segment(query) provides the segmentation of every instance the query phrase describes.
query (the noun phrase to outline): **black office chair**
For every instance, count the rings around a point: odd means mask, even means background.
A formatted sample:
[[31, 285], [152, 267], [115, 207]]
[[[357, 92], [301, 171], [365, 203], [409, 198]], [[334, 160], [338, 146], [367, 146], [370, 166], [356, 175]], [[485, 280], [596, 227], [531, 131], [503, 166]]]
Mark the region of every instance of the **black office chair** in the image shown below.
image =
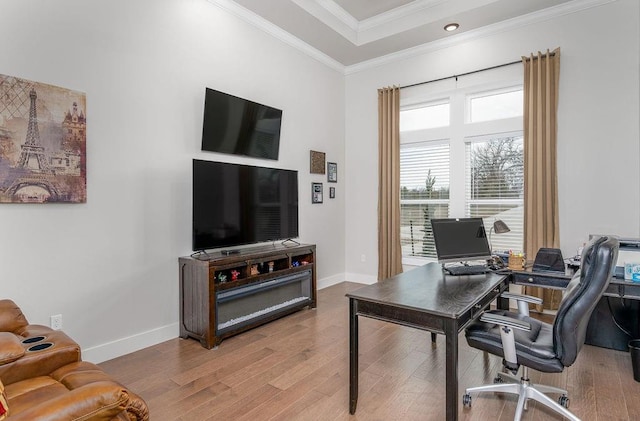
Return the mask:
[[[592, 313], [607, 287], [615, 267], [619, 244], [617, 239], [612, 237], [600, 237], [593, 240], [583, 249], [581, 270], [572, 278], [563, 294], [563, 298], [554, 321], [553, 325], [528, 317], [528, 302], [540, 302], [536, 297], [518, 296], [523, 298], [518, 303], [519, 313], [502, 310], [489, 311], [482, 314], [479, 322], [475, 322], [466, 329], [466, 339], [470, 346], [503, 357], [503, 366], [515, 375], [522, 364], [523, 370], [521, 378], [504, 373], [499, 373], [493, 384], [466, 389], [463, 401], [464, 406], [471, 406], [471, 393], [488, 391], [519, 394], [514, 420], [520, 420], [527, 407], [527, 399], [533, 399], [560, 413], [567, 419], [580, 421], [577, 417], [568, 411], [569, 401], [566, 390], [549, 386], [531, 384], [528, 377], [528, 368], [548, 373], [558, 373], [574, 363], [585, 340], [587, 326]], [[545, 394], [558, 392], [560, 396], [557, 402]], [[508, 294], [507, 298], [515, 298], [516, 294]]]

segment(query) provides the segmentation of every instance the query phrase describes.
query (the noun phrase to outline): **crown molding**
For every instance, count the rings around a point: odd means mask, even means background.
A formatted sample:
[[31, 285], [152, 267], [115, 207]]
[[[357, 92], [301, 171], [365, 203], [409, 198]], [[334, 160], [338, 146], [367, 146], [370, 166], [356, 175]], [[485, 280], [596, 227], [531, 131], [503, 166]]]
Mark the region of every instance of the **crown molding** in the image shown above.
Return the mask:
[[432, 8], [447, 2], [449, 0], [418, 0], [377, 15], [360, 22], [359, 27], [360, 30], [368, 30], [377, 26], [381, 26], [405, 18]]
[[561, 16], [571, 14], [617, 1], [618, 0], [576, 0], [500, 22], [465, 32], [390, 54], [345, 67], [345, 76], [365, 70], [403, 60], [478, 39], [525, 26], [535, 24]]
[[322, 7], [334, 16], [341, 21], [353, 31], [357, 31], [359, 26], [359, 21], [340, 6], [333, 0], [292, 0], [296, 3], [299, 4], [303, 2], [308, 3], [316, 3]]
[[339, 72], [344, 73], [345, 69], [344, 65], [301, 40], [268, 21], [231, 0], [207, 0], [208, 2], [258, 28], [279, 40], [302, 52], [329, 67]]
[[332, 29], [354, 45], [357, 45], [358, 37], [358, 21], [336, 3], [331, 0], [290, 0], [295, 4]]

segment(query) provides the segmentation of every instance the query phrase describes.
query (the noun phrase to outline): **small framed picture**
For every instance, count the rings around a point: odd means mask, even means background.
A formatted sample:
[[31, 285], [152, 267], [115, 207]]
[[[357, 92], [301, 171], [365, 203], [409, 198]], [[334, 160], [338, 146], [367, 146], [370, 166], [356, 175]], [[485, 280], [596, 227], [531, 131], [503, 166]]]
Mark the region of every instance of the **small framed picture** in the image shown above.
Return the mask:
[[337, 182], [337, 163], [332, 162], [328, 162], [327, 165], [328, 182]]
[[325, 153], [323, 152], [316, 151], [310, 150], [310, 174], [325, 174]]
[[334, 199], [335, 197], [335, 187], [330, 187], [329, 190], [330, 195], [330, 199]]
[[312, 203], [314, 204], [319, 203], [323, 203], [323, 187], [322, 183], [313, 182], [312, 185]]

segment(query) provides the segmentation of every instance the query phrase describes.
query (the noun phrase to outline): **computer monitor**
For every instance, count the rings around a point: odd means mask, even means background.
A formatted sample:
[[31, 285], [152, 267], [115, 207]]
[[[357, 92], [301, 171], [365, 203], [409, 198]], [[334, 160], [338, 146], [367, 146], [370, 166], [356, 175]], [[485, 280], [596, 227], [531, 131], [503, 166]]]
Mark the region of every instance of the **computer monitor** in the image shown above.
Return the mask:
[[447, 218], [445, 219], [432, 219], [431, 222], [438, 262], [442, 263], [473, 260], [483, 260], [491, 258], [491, 252], [488, 241], [482, 218]]

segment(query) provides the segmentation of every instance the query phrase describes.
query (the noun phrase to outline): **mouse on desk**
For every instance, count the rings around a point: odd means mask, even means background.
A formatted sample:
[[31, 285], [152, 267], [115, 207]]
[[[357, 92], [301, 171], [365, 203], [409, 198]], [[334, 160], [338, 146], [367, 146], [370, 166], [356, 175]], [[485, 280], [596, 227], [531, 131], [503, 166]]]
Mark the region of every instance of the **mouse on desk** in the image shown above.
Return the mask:
[[499, 256], [492, 256], [491, 258], [487, 260], [487, 265], [489, 269], [493, 271], [500, 270], [505, 268], [505, 265], [503, 259]]

